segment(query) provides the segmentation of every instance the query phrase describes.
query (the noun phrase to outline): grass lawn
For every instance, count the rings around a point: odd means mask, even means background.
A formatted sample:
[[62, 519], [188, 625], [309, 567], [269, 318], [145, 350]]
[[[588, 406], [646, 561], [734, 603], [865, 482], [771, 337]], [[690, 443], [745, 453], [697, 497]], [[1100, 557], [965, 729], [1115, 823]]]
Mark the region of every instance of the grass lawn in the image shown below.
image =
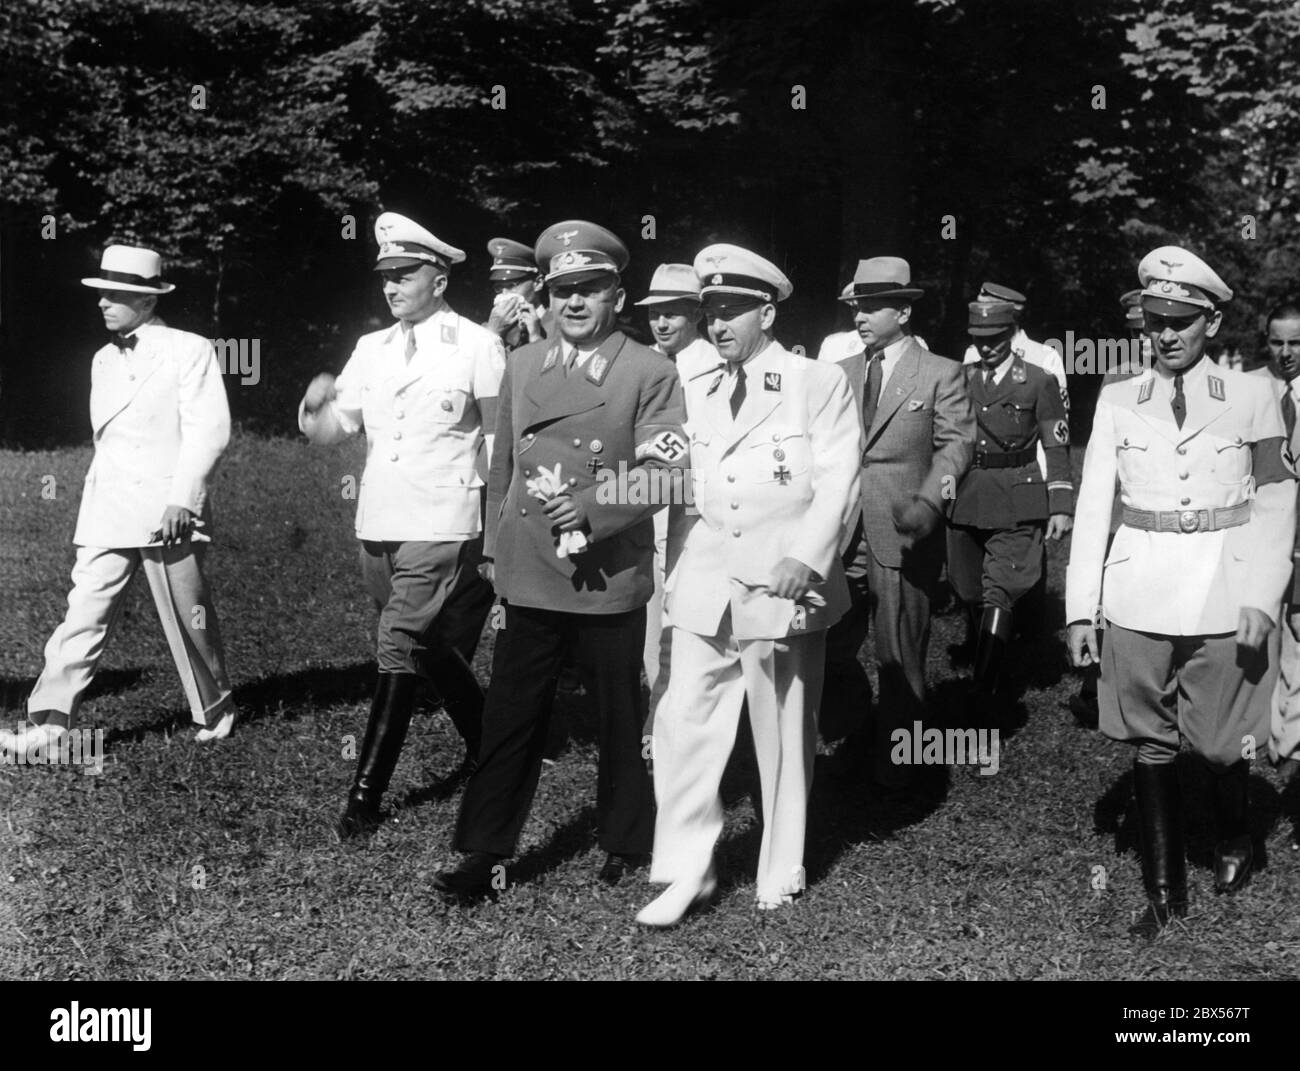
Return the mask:
[[[184, 700], [142, 579], [135, 582], [81, 723], [106, 730], [106, 765], [99, 777], [68, 768], [0, 767], [0, 978], [84, 979], [179, 978], [971, 978], [1294, 978], [1300, 975], [1300, 922], [1295, 892], [1300, 856], [1288, 846], [1300, 799], [1259, 763], [1251, 788], [1267, 863], [1235, 900], [1213, 895], [1206, 835], [1191, 844], [1192, 917], [1149, 943], [1127, 934], [1144, 901], [1129, 802], [1129, 750], [1078, 727], [1062, 705], [1077, 683], [1065, 666], [1059, 631], [1017, 654], [1026, 725], [1003, 743], [997, 775], [954, 766], [929, 798], [895, 806], [819, 773], [812, 792], [807, 895], [791, 910], [761, 915], [752, 907], [758, 839], [753, 761], [735, 761], [727, 781], [728, 824], [720, 850], [724, 886], [717, 905], [670, 932], [643, 932], [632, 917], [654, 894], [641, 873], [612, 890], [599, 885], [591, 823], [595, 784], [594, 718], [580, 696], [564, 700], [571, 742], [543, 778], [509, 887], [493, 905], [450, 907], [430, 892], [429, 877], [453, 858], [448, 844], [462, 785], [452, 776], [462, 757], [458, 738], [441, 711], [417, 715], [388, 797], [395, 813], [367, 847], [340, 846], [331, 831], [353, 771], [344, 738], [362, 735], [373, 681], [373, 611], [362, 594], [344, 476], [361, 474], [362, 446], [313, 451], [304, 443], [236, 436], [216, 480], [217, 535], [208, 566], [244, 724], [217, 747], [195, 745]], [[21, 719], [45, 641], [64, 613], [79, 485], [90, 457], [89, 447], [49, 453], [0, 453], [0, 716], [8, 727]], [[945, 648], [958, 637], [959, 618], [951, 611], [936, 619], [930, 667], [938, 721], [961, 694]], [[1052, 554], [1052, 606], [1059, 619], [1065, 552]], [[475, 667], [486, 682], [492, 639], [487, 633]], [[1192, 828], [1209, 817], [1195, 801]]]

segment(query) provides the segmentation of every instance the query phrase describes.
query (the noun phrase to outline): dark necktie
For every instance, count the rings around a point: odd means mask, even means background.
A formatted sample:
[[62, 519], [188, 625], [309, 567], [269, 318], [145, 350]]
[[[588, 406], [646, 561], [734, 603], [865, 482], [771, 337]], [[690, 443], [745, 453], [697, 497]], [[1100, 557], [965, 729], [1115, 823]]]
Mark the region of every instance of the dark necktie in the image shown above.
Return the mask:
[[1289, 386], [1282, 398], [1281, 406], [1288, 442], [1293, 438], [1296, 421], [1296, 407]]
[[115, 332], [112, 337], [112, 343], [120, 349], [124, 351], [134, 349], [137, 342], [137, 336], [133, 334], [129, 336], [124, 336]]
[[1186, 405], [1183, 387], [1183, 374], [1176, 374], [1174, 378], [1174, 391], [1171, 404], [1171, 408], [1178, 428], [1182, 429], [1186, 416]]
[[878, 407], [882, 378], [882, 358], [879, 353], [869, 358], [864, 392], [863, 409], [864, 430], [869, 433]]
[[747, 391], [745, 370], [743, 365], [737, 365], [736, 370], [736, 382], [730, 397], [730, 408], [733, 419], [737, 416], [746, 396]]

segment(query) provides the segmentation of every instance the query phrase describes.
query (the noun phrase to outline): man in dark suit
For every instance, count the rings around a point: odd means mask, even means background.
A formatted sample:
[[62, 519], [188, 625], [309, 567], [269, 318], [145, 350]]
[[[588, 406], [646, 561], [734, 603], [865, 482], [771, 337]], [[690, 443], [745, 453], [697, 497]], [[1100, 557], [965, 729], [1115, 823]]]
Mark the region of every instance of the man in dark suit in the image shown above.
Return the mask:
[[635, 472], [638, 466], [685, 468], [688, 456], [681, 385], [671, 360], [627, 339], [615, 326], [625, 298], [619, 279], [629, 260], [627, 248], [608, 230], [583, 221], [565, 221], [546, 230], [537, 243], [538, 264], [546, 270], [559, 338], [524, 346], [511, 357], [502, 384], [496, 442], [489, 482], [485, 555], [506, 615], [497, 634], [492, 678], [487, 697], [479, 768], [465, 789], [454, 845], [466, 854], [456, 868], [437, 875], [433, 883], [442, 893], [473, 898], [500, 887], [502, 860], [512, 855], [538, 783], [549, 718], [550, 683], [568, 652], [591, 685], [600, 713], [597, 819], [600, 846], [608, 853], [600, 877], [612, 885], [649, 853], [653, 835], [652, 788], [642, 756], [640, 668], [647, 602], [653, 592], [653, 513], [661, 507], [636, 494], [608, 496], [598, 471]]
[[[973, 713], [982, 718], [995, 717], [1002, 666], [1012, 635], [1013, 611], [1021, 609], [1043, 573], [1045, 540], [1059, 540], [1070, 528], [1074, 502], [1068, 450], [1070, 427], [1055, 376], [1012, 350], [1018, 327], [1013, 303], [978, 300], [969, 304], [969, 330], [979, 362], [964, 365], [979, 435], [972, 467], [961, 480], [950, 506], [947, 546], [949, 581], [977, 627], [970, 705]], [[1041, 447], [1046, 459], [1046, 480], [1036, 458]]]
[[952, 497], [974, 454], [975, 421], [959, 365], [928, 351], [906, 333], [912, 302], [924, 293], [910, 284], [910, 265], [899, 257], [878, 257], [860, 261], [847, 302], [855, 309], [855, 324], [867, 350], [839, 361], [857, 397], [865, 435], [860, 514], [843, 556], [852, 596], [851, 611], [829, 630], [823, 717], [833, 722], [860, 719], [867, 711], [850, 707], [853, 695], [865, 692], [857, 659], [872, 620], [880, 680], [877, 716], [853, 730], [843, 748], [848, 772], [869, 766], [876, 783], [884, 788], [906, 788], [907, 771], [889, 763], [892, 731], [923, 719], [931, 602], [944, 559], [943, 502]]

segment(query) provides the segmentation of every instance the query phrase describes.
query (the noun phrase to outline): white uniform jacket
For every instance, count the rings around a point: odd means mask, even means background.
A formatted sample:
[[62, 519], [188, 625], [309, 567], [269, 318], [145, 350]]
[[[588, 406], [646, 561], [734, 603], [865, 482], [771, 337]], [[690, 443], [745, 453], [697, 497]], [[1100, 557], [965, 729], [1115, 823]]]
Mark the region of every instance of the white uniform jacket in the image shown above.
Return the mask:
[[115, 549], [149, 546], [168, 505], [184, 506], [197, 516], [193, 539], [205, 542], [209, 525], [208, 488], [216, 464], [230, 437], [230, 416], [224, 384], [212, 343], [199, 335], [170, 328], [156, 316], [135, 331], [136, 347], [125, 351], [110, 343], [94, 353], [89, 404], [95, 454], [87, 474], [73, 542], [80, 546]]
[[367, 440], [367, 458], [359, 496], [356, 523], [357, 538], [370, 541], [464, 541], [481, 533], [480, 489], [485, 484], [474, 463], [485, 438], [484, 408], [490, 399], [488, 435], [495, 422], [495, 405], [505, 364], [505, 351], [499, 336], [445, 308], [414, 327], [416, 350], [408, 363], [405, 355], [407, 338], [401, 323], [362, 336], [335, 384], [337, 397], [314, 414], [299, 410], [299, 427], [314, 443], [332, 444], [364, 429]]
[[[862, 433], [851, 389], [839, 367], [807, 360], [773, 343], [745, 364], [748, 394], [734, 422], [729, 401], [730, 378], [722, 372], [685, 381], [695, 518], [675, 503], [669, 550], [670, 571], [666, 583], [666, 614], [671, 625], [704, 636], [716, 636], [726, 608], [731, 608], [731, 635], [740, 640], [773, 639], [829, 627], [848, 609], [848, 591], [837, 549], [858, 499]], [[774, 597], [765, 589], [774, 566], [786, 556], [799, 560], [822, 578], [813, 588], [822, 598], [821, 606]]]
[[[1266, 379], [1219, 368], [1203, 358], [1184, 378], [1186, 417], [1180, 430], [1172, 414], [1173, 378], [1155, 369], [1102, 386], [1085, 460], [1067, 573], [1066, 621], [1093, 621], [1099, 605], [1105, 618], [1125, 628], [1165, 635], [1209, 635], [1236, 632], [1241, 607], [1261, 609], [1278, 624], [1282, 599], [1291, 575], [1291, 552], [1295, 531], [1296, 488], [1275, 390]], [[1123, 505], [1142, 510], [1179, 513], [1252, 503], [1249, 522], [1215, 531], [1149, 531], [1121, 523], [1107, 556], [1106, 547], [1116, 477]]]

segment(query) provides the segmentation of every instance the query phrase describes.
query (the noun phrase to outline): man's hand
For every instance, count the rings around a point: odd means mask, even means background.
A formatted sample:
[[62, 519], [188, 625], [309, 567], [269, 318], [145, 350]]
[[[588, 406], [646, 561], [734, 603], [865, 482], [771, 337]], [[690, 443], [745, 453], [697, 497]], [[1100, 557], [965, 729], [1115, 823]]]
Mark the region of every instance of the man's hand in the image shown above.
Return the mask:
[[484, 561], [476, 568], [481, 578], [489, 583], [494, 583], [495, 577], [494, 562], [490, 561]]
[[304, 408], [307, 413], [313, 414], [336, 397], [335, 381], [336, 377], [329, 373], [321, 373], [314, 377], [309, 386], [303, 400]]
[[791, 557], [785, 557], [779, 561], [773, 569], [768, 585], [771, 592], [778, 597], [797, 600], [807, 593], [811, 585], [814, 574], [812, 570], [801, 562]]
[[1046, 539], [1051, 540], [1058, 540], [1072, 529], [1072, 519], [1070, 515], [1058, 513], [1050, 515], [1046, 530]]
[[495, 301], [486, 327], [498, 335], [504, 335], [519, 321], [522, 308], [524, 304], [521, 297], [515, 294], [509, 294], [507, 298]]
[[561, 531], [588, 530], [586, 510], [582, 503], [565, 492], [553, 497], [543, 504], [543, 510]]
[[1069, 625], [1067, 642], [1072, 665], [1076, 667], [1086, 667], [1100, 662], [1100, 650], [1096, 630], [1091, 623], [1077, 622]]
[[519, 308], [517, 321], [527, 332], [529, 340], [533, 342], [541, 340], [544, 336], [539, 317], [535, 308], [527, 302], [522, 302]]
[[891, 511], [895, 529], [899, 534], [910, 537], [914, 542], [923, 539], [933, 531], [940, 517], [939, 513], [919, 496], [913, 495], [910, 501], [899, 500], [894, 503]]
[[1260, 649], [1275, 626], [1273, 621], [1264, 611], [1251, 607], [1242, 607], [1239, 616], [1239, 624], [1236, 635], [1237, 645], [1255, 650]]
[[167, 505], [157, 530], [164, 545], [183, 542], [189, 539], [194, 524], [194, 515], [188, 508], [174, 505]]

